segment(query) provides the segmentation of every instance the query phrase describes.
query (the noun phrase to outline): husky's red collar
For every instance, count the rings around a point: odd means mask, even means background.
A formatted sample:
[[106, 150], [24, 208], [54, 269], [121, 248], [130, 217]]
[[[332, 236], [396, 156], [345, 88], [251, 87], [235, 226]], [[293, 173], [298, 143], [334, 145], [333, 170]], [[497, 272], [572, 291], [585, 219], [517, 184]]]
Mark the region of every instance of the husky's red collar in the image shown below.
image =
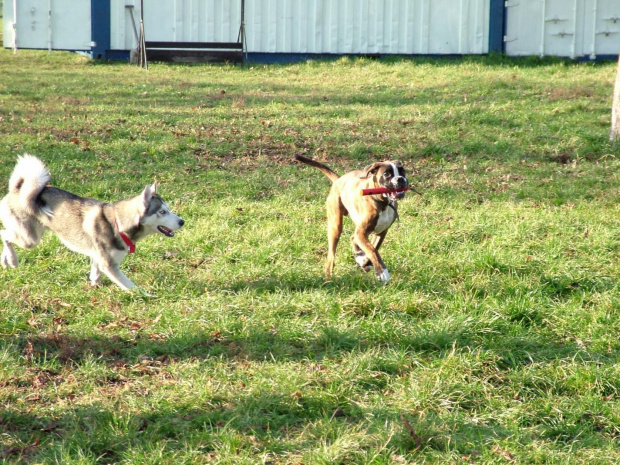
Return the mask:
[[119, 234], [121, 238], [128, 247], [129, 248], [129, 252], [127, 253], [134, 254], [136, 250], [136, 246], [134, 242], [132, 242], [128, 235], [120, 230], [118, 223], [118, 221], [115, 221], [115, 225], [118, 230], [119, 230]]

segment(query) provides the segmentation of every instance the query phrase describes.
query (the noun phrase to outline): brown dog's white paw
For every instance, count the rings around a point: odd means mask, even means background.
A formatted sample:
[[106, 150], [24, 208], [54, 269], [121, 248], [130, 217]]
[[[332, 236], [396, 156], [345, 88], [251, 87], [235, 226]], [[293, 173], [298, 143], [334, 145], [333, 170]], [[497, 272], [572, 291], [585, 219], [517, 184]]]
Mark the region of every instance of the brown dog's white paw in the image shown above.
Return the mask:
[[385, 284], [389, 283], [390, 279], [390, 275], [387, 269], [384, 269], [383, 272], [377, 275], [377, 279], [380, 281], [385, 283]]

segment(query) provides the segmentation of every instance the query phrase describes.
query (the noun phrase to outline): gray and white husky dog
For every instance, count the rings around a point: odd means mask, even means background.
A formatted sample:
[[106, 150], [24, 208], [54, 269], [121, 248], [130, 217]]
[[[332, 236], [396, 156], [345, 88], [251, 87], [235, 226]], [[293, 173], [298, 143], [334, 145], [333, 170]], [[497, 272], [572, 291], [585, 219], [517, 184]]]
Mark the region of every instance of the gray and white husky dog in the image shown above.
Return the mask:
[[136, 242], [151, 234], [159, 232], [167, 237], [174, 237], [174, 231], [183, 226], [184, 220], [171, 212], [167, 204], [157, 193], [156, 184], [146, 186], [140, 195], [113, 203], [106, 203], [93, 199], [80, 197], [64, 190], [49, 186], [50, 174], [42, 161], [34, 156], [27, 154], [20, 156], [9, 180], [8, 193], [0, 202], [0, 217], [5, 229], [0, 231], [3, 248], [0, 260], [3, 267], [17, 267], [18, 261], [13, 245], [28, 249], [35, 248], [48, 228], [70, 249], [91, 258], [90, 281], [94, 287], [99, 284], [102, 272], [125, 291], [136, 285], [120, 270], [119, 265], [127, 254], [134, 251]]

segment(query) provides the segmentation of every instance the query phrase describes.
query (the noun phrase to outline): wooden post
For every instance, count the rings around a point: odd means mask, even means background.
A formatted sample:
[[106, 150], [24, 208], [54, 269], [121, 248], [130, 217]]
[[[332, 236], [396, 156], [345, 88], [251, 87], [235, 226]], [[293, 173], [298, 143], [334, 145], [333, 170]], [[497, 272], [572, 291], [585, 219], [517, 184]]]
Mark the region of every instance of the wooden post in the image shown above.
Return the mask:
[[611, 127], [610, 140], [613, 142], [620, 142], [620, 55], [619, 57], [615, 81], [612, 108], [612, 116]]

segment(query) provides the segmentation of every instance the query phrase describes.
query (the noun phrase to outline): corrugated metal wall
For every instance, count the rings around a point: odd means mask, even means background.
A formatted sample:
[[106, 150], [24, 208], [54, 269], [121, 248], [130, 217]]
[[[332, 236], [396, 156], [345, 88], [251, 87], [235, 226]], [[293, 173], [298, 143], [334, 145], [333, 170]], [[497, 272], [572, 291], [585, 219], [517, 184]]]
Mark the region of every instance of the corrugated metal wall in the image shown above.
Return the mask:
[[[366, 54], [480, 54], [488, 52], [489, 0], [246, 0], [246, 32], [248, 52], [267, 53]], [[148, 0], [145, 4], [144, 21], [147, 39], [166, 41], [235, 41], [238, 35], [240, 20], [240, 1], [230, 0]], [[124, 0], [112, 0], [112, 49], [130, 49], [136, 46]], [[140, 3], [136, 2], [136, 17]]]
[[598, 55], [617, 55], [620, 51], [620, 0], [512, 0], [507, 2], [505, 50], [508, 55], [546, 55], [576, 57], [585, 56], [594, 57]]
[[486, 53], [488, 49], [488, 23], [489, 0], [248, 0], [246, 17], [248, 50], [257, 52], [310, 53], [408, 54], [427, 53], [447, 54], [460, 53]]

